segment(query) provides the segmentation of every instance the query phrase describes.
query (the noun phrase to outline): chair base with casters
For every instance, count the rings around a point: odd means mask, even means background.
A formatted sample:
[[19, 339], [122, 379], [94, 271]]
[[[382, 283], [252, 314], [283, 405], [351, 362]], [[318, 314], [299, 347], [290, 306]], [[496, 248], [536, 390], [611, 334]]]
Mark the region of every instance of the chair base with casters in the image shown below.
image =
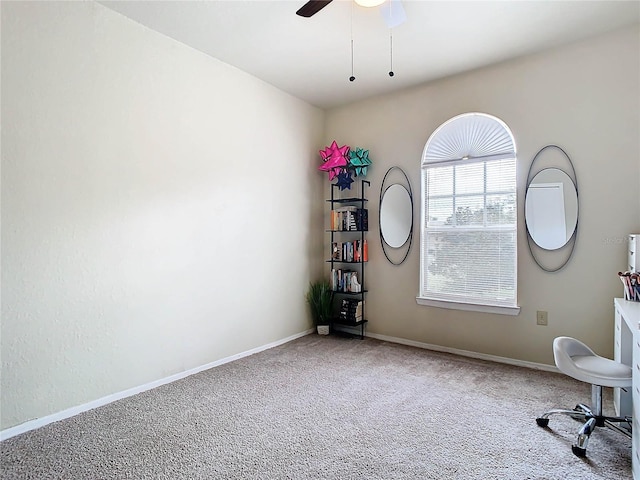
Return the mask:
[[[561, 372], [578, 380], [591, 384], [592, 388], [591, 397], [592, 407], [580, 403], [573, 409], [552, 409], [536, 419], [536, 423], [542, 427], [548, 427], [550, 415], [563, 414], [584, 422], [578, 433], [576, 443], [572, 445], [572, 452], [579, 457], [585, 457], [590, 436], [597, 427], [607, 427], [624, 435], [631, 439], [631, 417], [616, 417], [603, 415], [602, 394], [603, 387], [613, 387], [626, 388], [632, 386], [632, 369], [627, 365], [599, 356], [583, 343], [570, 337], [557, 337], [553, 343], [554, 357], [556, 365]], [[629, 429], [619, 425], [626, 424]]]

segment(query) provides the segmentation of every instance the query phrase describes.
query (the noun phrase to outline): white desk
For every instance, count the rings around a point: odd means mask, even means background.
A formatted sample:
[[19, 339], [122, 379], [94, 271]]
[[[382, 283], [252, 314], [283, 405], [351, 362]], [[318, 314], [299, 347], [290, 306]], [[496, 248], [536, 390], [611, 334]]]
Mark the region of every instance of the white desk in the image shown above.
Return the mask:
[[633, 385], [631, 391], [624, 391], [618, 388], [614, 388], [614, 405], [617, 416], [633, 415], [632, 434], [632, 458], [633, 480], [640, 480], [640, 302], [632, 302], [617, 298], [614, 299], [615, 315], [614, 346], [614, 359], [625, 364], [632, 366], [633, 370]]

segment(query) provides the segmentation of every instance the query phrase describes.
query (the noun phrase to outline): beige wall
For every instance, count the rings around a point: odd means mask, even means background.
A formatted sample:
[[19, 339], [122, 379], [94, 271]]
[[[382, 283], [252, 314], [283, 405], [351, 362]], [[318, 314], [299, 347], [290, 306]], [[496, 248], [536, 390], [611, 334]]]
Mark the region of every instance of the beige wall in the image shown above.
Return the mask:
[[[602, 355], [613, 355], [613, 298], [622, 294], [617, 272], [625, 267], [627, 233], [640, 230], [640, 204], [638, 200], [640, 164], [640, 34], [635, 27], [537, 55], [328, 111], [325, 141], [367, 148], [374, 163], [369, 176], [375, 188], [370, 196], [370, 261], [367, 272], [369, 332], [430, 344], [534, 362], [553, 364], [551, 342], [556, 335], [573, 335], [587, 342]], [[387, 262], [382, 253], [377, 229], [379, 188], [387, 168], [400, 165], [410, 177], [415, 199], [414, 222], [420, 224], [420, 156], [430, 134], [442, 123], [457, 114], [475, 111], [492, 114], [505, 121], [514, 134], [518, 152], [519, 235], [518, 250], [518, 298], [522, 310], [518, 317], [439, 309], [416, 305], [419, 277], [419, 231], [406, 263], [396, 268]], [[564, 148], [574, 161], [579, 189], [579, 232], [573, 258], [563, 270], [547, 274], [535, 265], [527, 248], [523, 217], [526, 176], [535, 153], [543, 146], [554, 143]], [[536, 326], [536, 309], [549, 311], [549, 326]], [[402, 66], [396, 66], [396, 75], [402, 75]]]
[[310, 327], [304, 295], [309, 281], [324, 267], [316, 225], [322, 222], [321, 177], [315, 169], [318, 145], [322, 144], [323, 112], [244, 73], [141, 26], [97, 4], [82, 2], [2, 2], [2, 219], [1, 429], [7, 428], [298, 334]]

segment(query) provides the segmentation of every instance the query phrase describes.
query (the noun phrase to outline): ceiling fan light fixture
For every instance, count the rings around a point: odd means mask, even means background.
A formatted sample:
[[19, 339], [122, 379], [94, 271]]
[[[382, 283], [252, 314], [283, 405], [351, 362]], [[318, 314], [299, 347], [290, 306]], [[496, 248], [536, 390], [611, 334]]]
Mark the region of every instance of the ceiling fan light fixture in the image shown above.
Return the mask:
[[385, 0], [354, 0], [357, 5], [367, 8], [375, 7], [379, 6], [384, 3]]

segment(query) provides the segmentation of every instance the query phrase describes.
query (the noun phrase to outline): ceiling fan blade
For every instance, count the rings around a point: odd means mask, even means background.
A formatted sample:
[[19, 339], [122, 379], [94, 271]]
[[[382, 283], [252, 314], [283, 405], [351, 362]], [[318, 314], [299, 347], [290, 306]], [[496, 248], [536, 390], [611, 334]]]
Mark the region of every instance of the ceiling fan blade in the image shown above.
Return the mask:
[[296, 13], [298, 15], [304, 17], [311, 17], [331, 2], [333, 0], [310, 0], [301, 7]]
[[407, 17], [404, 9], [400, 0], [389, 0], [380, 6], [380, 10], [383, 17], [388, 28], [393, 28], [398, 26], [406, 21]]

